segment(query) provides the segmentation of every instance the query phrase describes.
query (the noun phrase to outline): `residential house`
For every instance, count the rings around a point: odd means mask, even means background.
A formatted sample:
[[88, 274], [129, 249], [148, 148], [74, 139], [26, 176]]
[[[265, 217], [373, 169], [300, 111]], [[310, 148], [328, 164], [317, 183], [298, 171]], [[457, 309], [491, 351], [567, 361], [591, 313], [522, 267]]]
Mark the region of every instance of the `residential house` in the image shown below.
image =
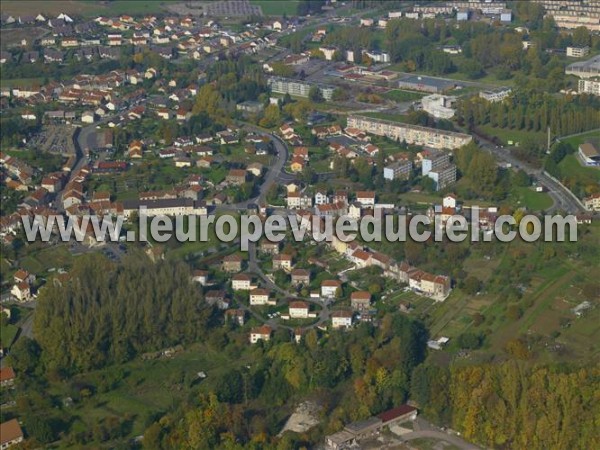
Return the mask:
[[289, 303], [289, 315], [290, 319], [305, 319], [309, 317], [309, 303], [302, 301], [293, 301]]
[[341, 291], [342, 285], [341, 281], [337, 280], [324, 280], [321, 284], [321, 296], [327, 298], [332, 298], [339, 294], [337, 293]]
[[259, 247], [259, 251], [266, 254], [275, 255], [279, 253], [279, 242], [274, 242], [268, 240], [268, 239], [264, 239], [260, 242]]
[[312, 205], [312, 198], [305, 194], [295, 191], [290, 193], [289, 191], [286, 199], [287, 207], [291, 209], [306, 208], [310, 208]]
[[273, 269], [274, 271], [278, 270], [291, 271], [292, 267], [292, 259], [291, 255], [285, 254], [278, 254], [273, 257]]
[[231, 254], [233, 255], [228, 255], [223, 258], [222, 266], [222, 270], [229, 273], [233, 273], [238, 272], [242, 270], [242, 262], [243, 260], [241, 256], [237, 254]]
[[302, 285], [307, 286], [310, 282], [310, 271], [303, 269], [294, 269], [291, 273], [291, 282], [292, 286], [297, 286]]
[[12, 367], [2, 367], [4, 368], [0, 368], [0, 386], [3, 387], [9, 387], [13, 385], [14, 385], [15, 377], [16, 379], [15, 373]]
[[338, 310], [331, 313], [332, 324], [332, 328], [336, 329], [341, 328], [348, 328], [352, 326], [353, 320], [353, 312], [346, 310]]
[[239, 326], [243, 326], [245, 323], [245, 317], [246, 315], [244, 310], [240, 309], [229, 309], [225, 311], [225, 316], [226, 320], [231, 321], [238, 324]]
[[351, 306], [354, 311], [365, 311], [370, 308], [371, 298], [371, 294], [367, 291], [356, 291], [351, 293]]
[[375, 192], [371, 191], [359, 191], [357, 192], [356, 193], [356, 201], [359, 203], [363, 206], [374, 206], [375, 204]]
[[251, 306], [275, 305], [276, 301], [270, 298], [270, 293], [267, 289], [261, 288], [255, 288], [250, 291], [250, 295], [249, 297]]
[[18, 301], [22, 302], [26, 302], [31, 300], [32, 295], [31, 290], [29, 283], [25, 282], [21, 282], [14, 285], [13, 286], [10, 292]]
[[240, 273], [233, 276], [231, 280], [232, 282], [232, 288], [235, 292], [235, 290], [250, 290], [254, 288], [252, 284], [252, 277], [249, 275], [244, 273]]
[[192, 273], [192, 280], [202, 285], [202, 286], [206, 286], [208, 282], [209, 272], [205, 270], [194, 270]]
[[219, 309], [224, 310], [228, 309], [230, 302], [225, 291], [223, 290], [210, 290], [205, 293], [204, 298], [206, 302], [210, 305], [217, 306]]
[[12, 446], [23, 442], [24, 438], [22, 430], [17, 419], [11, 419], [10, 421], [4, 422], [0, 424], [0, 449], [4, 450]]
[[246, 177], [247, 173], [246, 170], [240, 169], [231, 169], [226, 177], [226, 182], [233, 185], [241, 185], [245, 183], [246, 181]]
[[267, 325], [262, 325], [264, 326], [254, 328], [251, 330], [250, 337], [250, 344], [254, 344], [261, 340], [265, 341], [269, 341], [272, 333], [272, 328]]

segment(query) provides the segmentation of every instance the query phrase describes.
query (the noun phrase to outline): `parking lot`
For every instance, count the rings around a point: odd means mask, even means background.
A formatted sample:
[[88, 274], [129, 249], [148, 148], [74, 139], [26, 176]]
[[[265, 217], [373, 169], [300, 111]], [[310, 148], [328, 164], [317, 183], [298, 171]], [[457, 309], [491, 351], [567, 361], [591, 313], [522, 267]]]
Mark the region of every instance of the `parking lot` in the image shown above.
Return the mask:
[[73, 139], [74, 127], [70, 125], [47, 125], [28, 142], [28, 147], [44, 151], [66, 155], [71, 155], [75, 154], [75, 149]]

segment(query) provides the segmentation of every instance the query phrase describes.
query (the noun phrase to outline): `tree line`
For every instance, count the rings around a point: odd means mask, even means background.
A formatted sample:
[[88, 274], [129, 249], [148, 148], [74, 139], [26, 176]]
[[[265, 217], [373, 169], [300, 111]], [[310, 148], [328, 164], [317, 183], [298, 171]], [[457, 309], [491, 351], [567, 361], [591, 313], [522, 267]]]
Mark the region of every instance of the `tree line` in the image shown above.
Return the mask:
[[465, 438], [492, 448], [527, 448], [536, 449], [559, 448], [598, 448], [600, 442], [597, 430], [597, 418], [600, 413], [598, 398], [598, 382], [600, 371], [597, 365], [582, 366], [562, 364], [530, 365], [514, 361], [509, 361], [499, 364], [443, 367], [429, 364], [418, 366], [412, 377], [412, 397], [418, 404], [424, 414], [441, 423], [449, 423], [464, 434]]
[[66, 372], [85, 371], [111, 364], [123, 363], [142, 352], [159, 350], [172, 345], [189, 343], [200, 339], [206, 332], [210, 311], [203, 306], [202, 295], [192, 284], [188, 267], [182, 264], [160, 261], [155, 264], [142, 254], [126, 257], [122, 265], [114, 265], [98, 257], [83, 257], [70, 274], [71, 280], [63, 286], [47, 285], [40, 294], [34, 322], [34, 333], [41, 349], [41, 361], [46, 368]]

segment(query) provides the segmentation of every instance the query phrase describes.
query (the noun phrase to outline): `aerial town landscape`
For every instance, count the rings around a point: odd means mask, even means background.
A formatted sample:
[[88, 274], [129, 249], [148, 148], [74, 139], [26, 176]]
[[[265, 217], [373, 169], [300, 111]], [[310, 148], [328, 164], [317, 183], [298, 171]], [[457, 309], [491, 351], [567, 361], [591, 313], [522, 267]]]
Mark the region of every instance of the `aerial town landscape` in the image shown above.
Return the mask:
[[[103, 0], [1, 1], [0, 8], [0, 449], [8, 449], [485, 449], [598, 449], [600, 406], [600, 0], [442, 0], [438, 1], [358, 0]], [[213, 227], [202, 240], [142, 238], [156, 219], [176, 218], [195, 233], [198, 219], [243, 221], [250, 215], [263, 225], [278, 217], [301, 224], [309, 233], [298, 239], [292, 226], [277, 239], [239, 235], [227, 240]], [[359, 236], [316, 238], [322, 226], [348, 219], [361, 224]], [[89, 219], [123, 219], [115, 239], [101, 237]], [[433, 230], [450, 228], [459, 215], [471, 239], [434, 238]], [[569, 217], [571, 239], [562, 239], [551, 217]], [[369, 239], [361, 226], [386, 223], [384, 239]], [[388, 237], [403, 223], [430, 237]], [[48, 225], [48, 236], [31, 238], [27, 230], [32, 219]], [[77, 226], [67, 240], [57, 217]], [[537, 222], [551, 238], [533, 240]]]

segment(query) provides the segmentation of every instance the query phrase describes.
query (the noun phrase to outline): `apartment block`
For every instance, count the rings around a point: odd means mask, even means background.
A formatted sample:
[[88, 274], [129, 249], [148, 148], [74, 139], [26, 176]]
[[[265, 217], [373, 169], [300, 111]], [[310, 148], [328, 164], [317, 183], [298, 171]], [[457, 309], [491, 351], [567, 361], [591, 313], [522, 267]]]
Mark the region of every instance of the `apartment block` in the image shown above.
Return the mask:
[[585, 93], [593, 95], [600, 96], [600, 80], [585, 80], [581, 79], [578, 83], [578, 93]]
[[373, 134], [383, 136], [399, 141], [404, 141], [409, 144], [419, 145], [437, 149], [453, 149], [461, 147], [471, 142], [473, 137], [466, 134], [413, 125], [381, 119], [377, 119], [364, 116], [354, 115], [348, 117], [347, 123], [347, 127], [354, 128]]
[[422, 162], [422, 176], [428, 175], [432, 171], [436, 171], [449, 165], [450, 163], [450, 154], [443, 152], [432, 152], [428, 151]]
[[[315, 84], [298, 80], [279, 77], [269, 77], [267, 82], [273, 93], [287, 94], [300, 97], [308, 97], [311, 87], [317, 84]], [[317, 85], [321, 91], [325, 100], [330, 101], [335, 87], [323, 85]]]
[[384, 179], [392, 181], [397, 179], [404, 180], [409, 180], [412, 170], [412, 162], [409, 160], [405, 160], [396, 162], [384, 168]]
[[435, 181], [436, 185], [436, 190], [441, 190], [456, 182], [457, 174], [456, 167], [454, 164], [450, 164], [443, 167], [428, 172], [427, 176]]
[[566, 49], [566, 54], [568, 57], [572, 57], [579, 58], [587, 56], [590, 52], [590, 48], [588, 46], [582, 47], [576, 47], [568, 46]]

